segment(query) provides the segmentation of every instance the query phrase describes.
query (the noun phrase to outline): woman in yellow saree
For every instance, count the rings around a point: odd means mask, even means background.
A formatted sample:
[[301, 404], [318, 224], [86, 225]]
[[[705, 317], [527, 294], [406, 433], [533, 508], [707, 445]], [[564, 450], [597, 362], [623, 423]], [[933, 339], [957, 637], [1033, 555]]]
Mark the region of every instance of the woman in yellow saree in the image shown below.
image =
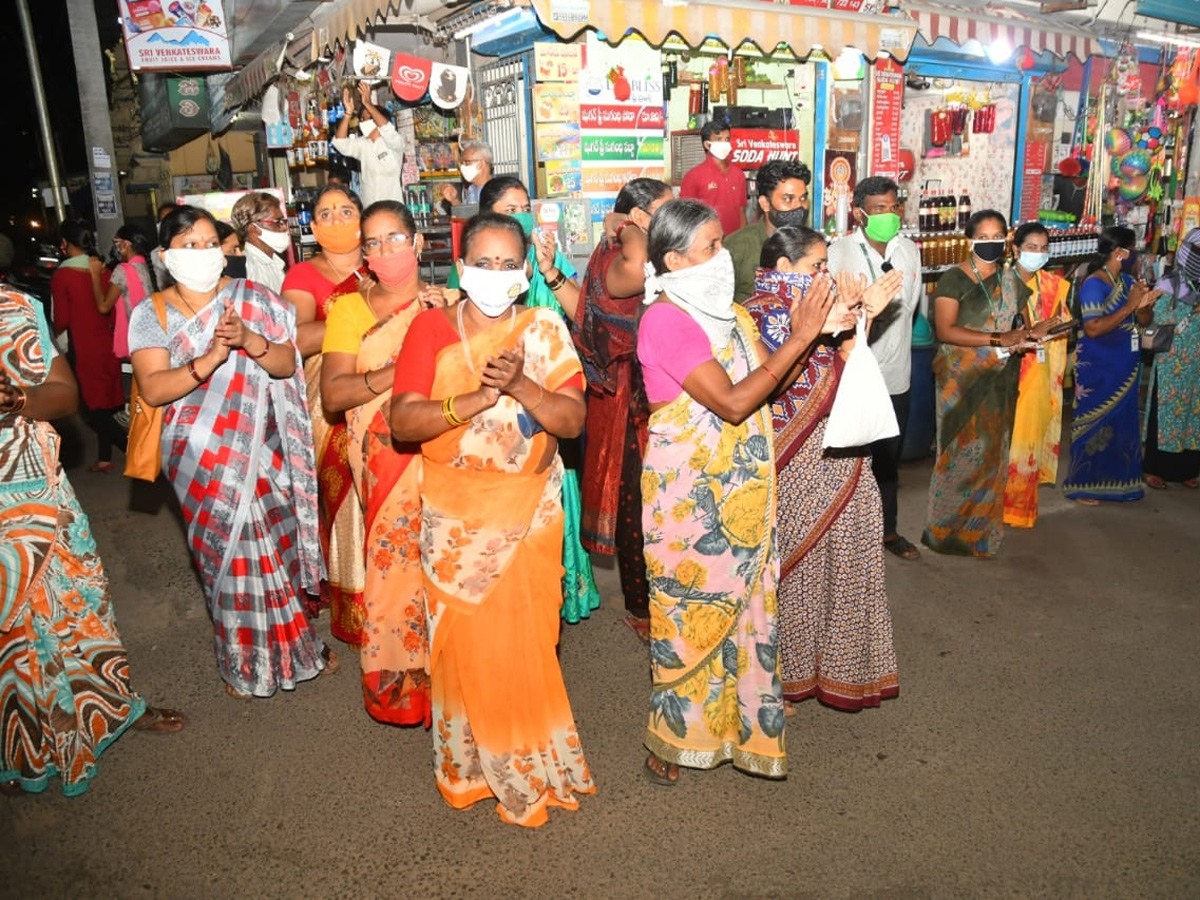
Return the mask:
[[427, 636], [420, 557], [420, 455], [417, 446], [397, 447], [392, 441], [388, 417], [396, 360], [408, 329], [423, 307], [418, 265], [421, 240], [409, 209], [396, 201], [382, 200], [365, 209], [361, 219], [364, 258], [376, 282], [362, 293], [346, 295], [331, 309], [326, 323], [320, 385], [323, 408], [329, 413], [345, 413], [347, 428], [347, 456], [359, 502], [365, 512], [365, 581], [360, 651], [365, 708], [375, 720], [398, 725], [430, 724]]
[[422, 442], [421, 555], [427, 601], [436, 785], [450, 806], [461, 809], [494, 796], [503, 821], [533, 828], [545, 823], [549, 806], [577, 808], [576, 794], [594, 791], [555, 652], [560, 620], [564, 516], [561, 499], [562, 464], [556, 452], [557, 438], [579, 435], [585, 415], [581, 366], [562, 317], [544, 308], [517, 308], [513, 302], [528, 287], [527, 240], [519, 223], [509, 217], [487, 213], [474, 217], [464, 229], [459, 270], [465, 298], [454, 310], [430, 310], [416, 317], [397, 361], [391, 413], [392, 436], [401, 443]]
[[1021, 360], [1018, 397], [1009, 454], [1008, 474], [1005, 491], [1003, 520], [1006, 525], [1031, 528], [1037, 521], [1039, 485], [1056, 483], [1062, 426], [1063, 384], [1067, 361], [1067, 333], [1049, 337], [1049, 329], [1071, 318], [1066, 304], [1071, 284], [1060, 274], [1043, 270], [1048, 261], [1049, 232], [1037, 221], [1018, 226], [1012, 239], [1017, 254], [1013, 267], [1019, 279], [1032, 290], [1024, 311], [1026, 322], [1040, 345], [1036, 353], [1026, 353]]

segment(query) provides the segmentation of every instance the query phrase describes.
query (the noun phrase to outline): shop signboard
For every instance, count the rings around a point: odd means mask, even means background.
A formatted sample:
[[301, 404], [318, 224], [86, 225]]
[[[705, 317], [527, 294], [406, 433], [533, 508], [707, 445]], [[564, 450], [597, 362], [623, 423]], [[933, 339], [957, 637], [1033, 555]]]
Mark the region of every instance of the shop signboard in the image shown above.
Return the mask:
[[871, 134], [871, 174], [897, 180], [900, 174], [901, 113], [903, 100], [904, 76], [902, 67], [890, 59], [880, 57], [876, 62], [872, 89]]
[[147, 149], [173, 149], [196, 137], [209, 132], [209, 108], [206, 83], [203, 77], [169, 77], [148, 73], [139, 79], [139, 85], [142, 117], [142, 139]]
[[664, 135], [665, 125], [661, 53], [643, 41], [628, 38], [615, 48], [589, 33], [584, 54], [584, 66], [580, 74], [580, 121], [582, 148], [582, 190], [585, 194], [617, 192], [630, 180], [637, 177], [664, 178]]
[[225, 70], [232, 68], [225, 16], [221, 0], [117, 0], [130, 67], [134, 71], [166, 70], [170, 71]]
[[548, 195], [552, 197], [561, 197], [580, 192], [582, 188], [582, 169], [578, 159], [567, 159], [565, 160], [551, 160], [546, 163], [546, 183]]
[[534, 87], [535, 122], [577, 122], [579, 118], [579, 94], [577, 85], [560, 83], [538, 83]]
[[732, 149], [730, 161], [743, 169], [756, 170], [769, 160], [799, 160], [799, 135], [796, 129], [752, 129], [734, 128], [730, 130]]
[[538, 161], [574, 159], [578, 159], [580, 154], [580, 127], [572, 123], [537, 123], [535, 134], [535, 142]]
[[534, 44], [534, 64], [536, 80], [540, 82], [560, 82], [577, 85], [582, 67], [582, 44], [563, 44], [553, 41], [539, 41]]

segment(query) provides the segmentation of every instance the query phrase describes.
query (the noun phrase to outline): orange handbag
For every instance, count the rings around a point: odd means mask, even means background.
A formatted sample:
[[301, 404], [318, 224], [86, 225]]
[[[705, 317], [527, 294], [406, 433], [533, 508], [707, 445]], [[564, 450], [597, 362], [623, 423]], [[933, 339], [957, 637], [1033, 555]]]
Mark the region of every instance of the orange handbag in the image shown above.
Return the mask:
[[[130, 421], [128, 433], [124, 474], [129, 477], [152, 482], [156, 480], [161, 470], [161, 452], [162, 408], [149, 406], [143, 399], [136, 377], [134, 377], [131, 390], [130, 407]], [[154, 293], [152, 299], [159, 321], [165, 332], [167, 325], [166, 303], [161, 293]]]

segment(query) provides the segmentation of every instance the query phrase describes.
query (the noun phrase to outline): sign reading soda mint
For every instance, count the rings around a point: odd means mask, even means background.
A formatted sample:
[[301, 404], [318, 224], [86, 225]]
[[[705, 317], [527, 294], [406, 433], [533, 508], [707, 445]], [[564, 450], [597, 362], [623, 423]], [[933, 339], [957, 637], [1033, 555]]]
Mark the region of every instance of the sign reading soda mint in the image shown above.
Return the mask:
[[231, 68], [230, 50], [224, 11], [220, 0], [118, 0], [118, 7], [131, 69], [135, 71], [162, 70], [227, 70]]
[[729, 160], [744, 169], [757, 169], [771, 159], [795, 160], [799, 158], [799, 140], [798, 131], [791, 129], [755, 129], [733, 128], [731, 134], [732, 152]]

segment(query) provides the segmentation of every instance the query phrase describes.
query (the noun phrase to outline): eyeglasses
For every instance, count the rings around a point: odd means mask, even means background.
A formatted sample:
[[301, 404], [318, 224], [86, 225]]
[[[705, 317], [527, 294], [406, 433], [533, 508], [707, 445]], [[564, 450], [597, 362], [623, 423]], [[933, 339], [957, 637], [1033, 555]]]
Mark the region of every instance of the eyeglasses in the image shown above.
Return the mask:
[[335, 208], [329, 207], [317, 211], [314, 217], [319, 223], [328, 224], [336, 220], [347, 221], [351, 221], [356, 219], [360, 216], [358, 211], [353, 205], [347, 205]]
[[260, 219], [254, 220], [256, 224], [268, 227], [273, 230], [282, 230], [287, 224], [287, 219], [283, 218], [271, 218], [267, 219]]
[[368, 239], [363, 242], [363, 248], [364, 252], [370, 255], [378, 252], [385, 246], [391, 251], [398, 250], [411, 242], [410, 236], [403, 233], [392, 233], [381, 238], [374, 238]]

